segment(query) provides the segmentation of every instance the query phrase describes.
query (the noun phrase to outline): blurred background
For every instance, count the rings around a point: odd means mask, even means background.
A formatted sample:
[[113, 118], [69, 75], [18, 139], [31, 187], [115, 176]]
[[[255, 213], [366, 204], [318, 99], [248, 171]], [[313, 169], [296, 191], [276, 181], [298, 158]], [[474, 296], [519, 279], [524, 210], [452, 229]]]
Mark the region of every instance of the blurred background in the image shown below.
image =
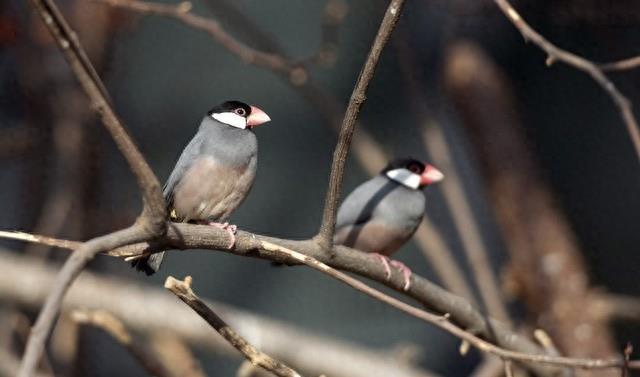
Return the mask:
[[[638, 340], [639, 295], [640, 183], [638, 161], [620, 115], [610, 98], [588, 75], [559, 63], [546, 67], [544, 53], [523, 38], [492, 1], [407, 1], [404, 13], [383, 55], [363, 106], [345, 179], [344, 194], [382, 168], [389, 157], [411, 156], [432, 161], [447, 177], [442, 184], [426, 189], [428, 218], [418, 235], [395, 256], [415, 272], [476, 303], [484, 310], [529, 334], [538, 327], [548, 331], [563, 355], [598, 357], [619, 355], [626, 342]], [[258, 175], [250, 196], [231, 219], [240, 229], [277, 237], [301, 239], [313, 236], [319, 225], [337, 129], [357, 77], [388, 3], [381, 1], [194, 0], [190, 12], [215, 21], [231, 35], [254, 49], [283, 56], [293, 69], [277, 71], [245, 63], [206, 33], [171, 17], [146, 14], [96, 1], [58, 1], [105, 83], [116, 111], [162, 182], [209, 107], [232, 98], [260, 106], [273, 120], [256, 131], [260, 143]], [[86, 273], [95, 290], [81, 302], [69, 304], [52, 339], [45, 368], [60, 376], [147, 376], [125, 349], [101, 331], [70, 321], [67, 310], [82, 306], [109, 309], [142, 338], [159, 333], [182, 335], [173, 313], [154, 310], [154, 302], [178, 301], [161, 287], [166, 276], [193, 276], [197, 294], [229, 306], [228, 318], [242, 333], [268, 352], [272, 335], [292, 330], [314, 337], [307, 345], [321, 356], [337, 342], [348, 350], [409, 367], [406, 376], [468, 376], [487, 363], [476, 351], [460, 357], [458, 340], [307, 268], [272, 267], [269, 262], [214, 252], [170, 252], [161, 272], [150, 278], [137, 273], [121, 260], [98, 256]], [[134, 179], [38, 16], [23, 1], [9, 0], [0, 4], [0, 229], [25, 231], [80, 241], [130, 225], [140, 211], [140, 198]], [[520, 1], [512, 4], [533, 27], [557, 45], [599, 63], [639, 55], [640, 3], [629, 0], [610, 2], [591, 0]], [[18, 359], [29, 327], [54, 274], [69, 252], [3, 240], [0, 258], [0, 326], [3, 357]], [[237, 354], [206, 341], [183, 337], [209, 376], [234, 376], [241, 362]], [[640, 69], [612, 72], [610, 78], [634, 106], [640, 102]], [[272, 354], [313, 375], [340, 376], [320, 368], [296, 364], [299, 337], [293, 337]], [[166, 327], [145, 321], [138, 306], [166, 320]], [[119, 305], [116, 288], [140, 294]], [[183, 322], [201, 320], [185, 309]], [[273, 323], [288, 330], [268, 331]], [[359, 359], [347, 358], [356, 370]], [[14, 274], [25, 281], [8, 280]]]

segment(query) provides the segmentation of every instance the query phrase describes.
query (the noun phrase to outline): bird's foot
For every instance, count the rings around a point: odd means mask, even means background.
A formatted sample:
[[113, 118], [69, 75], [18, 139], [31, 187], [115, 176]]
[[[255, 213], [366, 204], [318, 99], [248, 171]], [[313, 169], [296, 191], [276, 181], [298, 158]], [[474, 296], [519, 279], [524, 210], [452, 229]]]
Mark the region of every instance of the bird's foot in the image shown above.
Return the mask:
[[389, 265], [390, 260], [389, 258], [381, 254], [377, 253], [372, 253], [373, 256], [380, 261], [384, 268], [385, 269], [386, 279], [389, 280], [391, 276], [390, 263]]
[[237, 230], [237, 226], [232, 224], [230, 224], [227, 222], [222, 223], [216, 222], [208, 222], [208, 225], [214, 226], [224, 230], [229, 234], [230, 238], [230, 243], [228, 247], [226, 248], [231, 249], [232, 249], [235, 244], [236, 240], [235, 233], [236, 235]]
[[412, 274], [411, 268], [410, 270], [405, 264], [396, 260], [392, 260], [391, 259], [390, 264], [401, 272], [403, 273], [404, 279], [405, 284], [403, 288], [404, 291], [408, 291], [410, 287], [411, 283], [410, 279]]

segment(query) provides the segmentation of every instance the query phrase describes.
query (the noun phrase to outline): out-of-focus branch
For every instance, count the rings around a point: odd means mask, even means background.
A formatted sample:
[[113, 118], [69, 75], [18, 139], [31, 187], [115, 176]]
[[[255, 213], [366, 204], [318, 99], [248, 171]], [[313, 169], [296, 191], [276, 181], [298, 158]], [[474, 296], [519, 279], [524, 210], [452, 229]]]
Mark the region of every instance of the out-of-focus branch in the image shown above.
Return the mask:
[[183, 282], [170, 276], [165, 281], [164, 287], [173, 293], [185, 303], [189, 306], [212, 327], [231, 345], [235, 348], [248, 360], [253, 364], [261, 367], [280, 377], [300, 377], [300, 374], [288, 366], [259, 350], [234, 330], [194, 293], [191, 287], [192, 278], [188, 275]]
[[267, 53], [257, 50], [239, 41], [228, 34], [216, 21], [196, 15], [191, 12], [192, 4], [186, 0], [177, 5], [169, 5], [157, 3], [133, 0], [93, 0], [99, 3], [104, 3], [114, 7], [123, 8], [145, 14], [169, 17], [176, 19], [193, 28], [207, 32], [211, 37], [244, 62], [268, 69], [281, 74], [292, 75], [296, 69], [290, 61], [277, 54]]
[[603, 71], [618, 71], [629, 70], [634, 69], [640, 67], [640, 56], [634, 57], [612, 62], [598, 64], [599, 68]]
[[505, 300], [502, 294], [496, 274], [492, 268], [488, 252], [467, 196], [464, 192], [462, 182], [456, 171], [456, 168], [441, 127], [436, 125], [425, 126], [423, 128], [423, 138], [434, 161], [437, 166], [448, 166], [452, 168], [447, 171], [447, 178], [442, 184], [442, 191], [461, 239], [467, 260], [473, 274], [473, 278], [489, 314], [512, 325]]
[[[633, 113], [630, 101], [618, 90], [614, 84], [603, 72], [599, 65], [586, 59], [556, 46], [531, 27], [510, 4], [507, 0], [494, 0], [507, 17], [520, 32], [527, 41], [531, 41], [541, 49], [548, 55], [546, 63], [550, 65], [557, 61], [564, 63], [588, 74], [601, 86], [610, 97], [618, 108], [625, 125], [639, 162], [640, 160], [640, 130]], [[635, 58], [630, 61], [622, 64], [634, 66], [640, 64], [640, 58]], [[613, 65], [606, 66], [610, 71], [612, 67], [619, 67], [622, 63], [613, 63]]]
[[134, 339], [123, 323], [110, 312], [103, 310], [77, 310], [71, 313], [73, 319], [78, 323], [89, 325], [99, 328], [106, 332], [126, 349], [150, 375], [160, 377], [175, 377], [169, 370], [160, 360], [156, 359], [155, 355]]
[[489, 261], [489, 256], [477, 222], [459, 176], [447, 141], [441, 127], [435, 124], [429, 116], [426, 107], [427, 100], [420, 84], [420, 69], [416, 66], [415, 53], [407, 46], [408, 35], [400, 34], [396, 44], [401, 69], [405, 78], [405, 83], [409, 89], [412, 104], [422, 130], [424, 143], [434, 163], [447, 171], [447, 178], [439, 187], [442, 192], [453, 219], [457, 232], [461, 239], [468, 264], [473, 274], [473, 280], [476, 284], [483, 302], [489, 314], [512, 326], [506, 304], [502, 295], [498, 281]]
[[339, 30], [348, 12], [348, 4], [343, 0], [327, 0], [324, 11], [322, 23], [322, 38], [317, 52], [313, 55], [301, 61], [303, 65], [307, 66], [311, 64], [317, 64], [324, 67], [329, 67], [333, 66], [337, 59], [338, 46], [339, 40]]
[[595, 292], [591, 298], [591, 305], [589, 309], [593, 314], [606, 320], [640, 321], [640, 298], [631, 296], [627, 296], [618, 294]]
[[511, 281], [523, 298], [534, 326], [544, 328], [556, 342], [561, 351], [582, 357], [607, 357], [615, 354], [608, 325], [588, 312], [590, 289], [585, 265], [566, 217], [559, 209], [537, 163], [528, 146], [517, 116], [510, 88], [499, 70], [476, 45], [460, 42], [452, 45], [447, 58], [445, 76], [446, 87], [457, 108], [476, 151], [479, 166], [510, 256]]
[[152, 335], [150, 344], [153, 350], [163, 362], [172, 375], [183, 377], [207, 377], [198, 361], [194, 356], [191, 350], [185, 342], [175, 334], [168, 334], [163, 331], [160, 331]]
[[366, 91], [373, 76], [382, 51], [387, 43], [396, 24], [400, 17], [404, 4], [404, 0], [391, 0], [379, 28], [375, 39], [354, 88], [343, 120], [336, 147], [335, 147], [329, 180], [329, 184], [326, 195], [321, 225], [316, 240], [324, 250], [331, 250], [336, 222], [336, 218], [346, 161], [360, 108], [366, 99]]
[[96, 238], [83, 244], [67, 261], [63, 267], [56, 282], [53, 286], [50, 294], [39, 314], [26, 347], [18, 377], [29, 377], [33, 375], [60, 308], [62, 300], [68, 288], [86, 265], [97, 253], [133, 242], [151, 239], [164, 232], [166, 209], [159, 182], [154, 174], [120, 122], [110, 104], [106, 90], [74, 33], [55, 4], [52, 0], [32, 0], [31, 4], [40, 16], [59, 47], [80, 84], [90, 99], [95, 109], [101, 116], [103, 123], [112, 136], [116, 144], [127, 161], [130, 168], [136, 177], [143, 200], [143, 209], [135, 224], [131, 227], [108, 235]]
[[[385, 376], [406, 377], [435, 377], [430, 373], [400, 361], [388, 350], [378, 350], [319, 334], [279, 321], [238, 309], [219, 302], [205, 301], [251, 342], [260, 344], [264, 351], [297, 367], [316, 375], [323, 373], [333, 377], [381, 377]], [[185, 305], [161, 290], [141, 285], [137, 282], [125, 279], [104, 277], [90, 272], [84, 272], [73, 285], [63, 303], [63, 309], [67, 311], [77, 308], [104, 309], [121, 319], [131, 329], [137, 332], [174, 334], [194, 346], [202, 347], [231, 356], [237, 356], [237, 352], [219, 337], [211, 336], [210, 327], [203, 321], [194, 321], [193, 314]], [[55, 267], [31, 263], [34, 259], [16, 256], [0, 249], [0, 301], [11, 302], [33, 309], [39, 308], [46, 298], [57, 271]], [[222, 233], [219, 241], [228, 241]], [[259, 339], [270, 339], [263, 345]], [[171, 318], [167, 317], [166, 313], [172, 313]], [[293, 345], [291, 339], [297, 340]]]
[[35, 146], [36, 142], [36, 133], [34, 129], [24, 126], [17, 126], [13, 127], [0, 129], [0, 159], [18, 158], [19, 159]]

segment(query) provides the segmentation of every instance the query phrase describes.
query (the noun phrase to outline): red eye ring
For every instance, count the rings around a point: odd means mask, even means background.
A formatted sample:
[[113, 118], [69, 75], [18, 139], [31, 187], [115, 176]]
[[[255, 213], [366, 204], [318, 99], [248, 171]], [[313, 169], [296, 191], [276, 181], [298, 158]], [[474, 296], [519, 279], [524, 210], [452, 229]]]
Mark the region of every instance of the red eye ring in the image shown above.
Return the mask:
[[246, 115], [246, 110], [242, 108], [238, 108], [234, 111], [237, 115], [244, 116]]

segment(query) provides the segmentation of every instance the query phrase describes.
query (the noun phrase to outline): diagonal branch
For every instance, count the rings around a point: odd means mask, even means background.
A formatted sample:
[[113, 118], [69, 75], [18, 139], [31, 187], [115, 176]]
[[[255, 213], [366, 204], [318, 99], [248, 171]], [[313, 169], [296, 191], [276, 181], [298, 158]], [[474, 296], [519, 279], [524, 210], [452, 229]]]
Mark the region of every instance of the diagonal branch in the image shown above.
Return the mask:
[[320, 246], [326, 250], [330, 250], [333, 244], [333, 237], [335, 229], [336, 216], [346, 161], [360, 108], [366, 99], [366, 91], [373, 76], [380, 56], [402, 12], [404, 0], [391, 0], [365, 63], [359, 76], [351, 96], [342, 124], [337, 145], [335, 147], [328, 188], [325, 200], [322, 222], [317, 237]]
[[[601, 86], [614, 102], [618, 109], [625, 125], [638, 159], [640, 162], [640, 131], [632, 110], [630, 101], [622, 94], [603, 72], [603, 70], [621, 69], [616, 67], [623, 63], [614, 63], [615, 65], [608, 65], [600, 66], [584, 58], [558, 47], [549, 41], [530, 26], [510, 4], [507, 0], [494, 0], [497, 5], [501, 9], [511, 22], [520, 32], [527, 41], [531, 41], [544, 51], [548, 56], [547, 61], [547, 65], [551, 65], [556, 61], [560, 61], [564, 63], [588, 74]], [[623, 64], [634, 66], [637, 65], [640, 58], [633, 58]]]
[[83, 244], [67, 261], [60, 272], [52, 290], [38, 316], [27, 344], [18, 375], [20, 377], [29, 377], [33, 375], [44, 348], [45, 343], [55, 322], [63, 298], [71, 284], [90, 260], [100, 252], [124, 245], [154, 238], [164, 232], [166, 211], [159, 182], [112, 109], [104, 86], [79, 42], [75, 33], [70, 27], [52, 0], [32, 0], [31, 4], [43, 20], [84, 90], [91, 100], [93, 106], [100, 115], [103, 123], [112, 136], [135, 176], [143, 199], [143, 209], [135, 224], [129, 228], [96, 238]]
[[240, 352], [248, 360], [253, 364], [261, 367], [280, 377], [301, 377], [301, 375], [286, 365], [264, 353], [259, 350], [242, 337], [234, 330], [194, 293], [191, 287], [192, 278], [188, 275], [183, 282], [169, 276], [166, 280], [164, 286], [189, 306], [224, 338], [230, 344]]
[[103, 310], [76, 310], [71, 313], [72, 319], [78, 323], [93, 326], [102, 329], [124, 347], [150, 375], [158, 377], [176, 377], [170, 371], [167, 365], [163, 362], [159, 358], [137, 341], [133, 337], [122, 322], [110, 312]]

